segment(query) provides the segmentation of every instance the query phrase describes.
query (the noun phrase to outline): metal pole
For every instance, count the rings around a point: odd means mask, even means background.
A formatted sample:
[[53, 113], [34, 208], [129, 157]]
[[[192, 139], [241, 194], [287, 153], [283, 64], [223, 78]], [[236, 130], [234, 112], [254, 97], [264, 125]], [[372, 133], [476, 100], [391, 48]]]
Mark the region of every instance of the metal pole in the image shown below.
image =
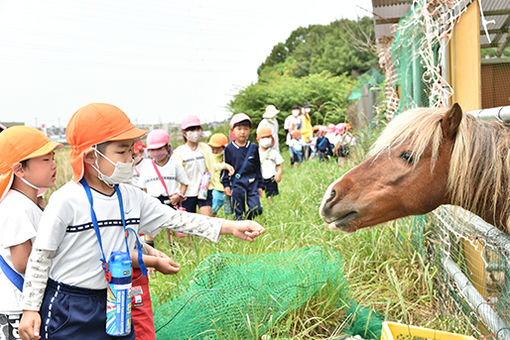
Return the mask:
[[496, 312], [491, 307], [483, 297], [471, 283], [450, 257], [444, 257], [442, 263], [447, 272], [456, 284], [460, 292], [468, 302], [476, 311], [497, 337], [499, 339], [506, 340], [510, 340], [510, 330]]
[[491, 121], [510, 122], [510, 106], [503, 106], [499, 107], [485, 109], [466, 112], [473, 116], [478, 119], [486, 121]]

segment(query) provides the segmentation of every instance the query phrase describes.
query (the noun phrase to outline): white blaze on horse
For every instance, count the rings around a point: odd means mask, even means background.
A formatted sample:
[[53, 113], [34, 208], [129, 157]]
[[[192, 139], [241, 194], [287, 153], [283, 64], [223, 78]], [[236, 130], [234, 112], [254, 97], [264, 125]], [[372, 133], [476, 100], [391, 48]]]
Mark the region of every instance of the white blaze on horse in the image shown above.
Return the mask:
[[463, 113], [459, 105], [455, 103], [450, 109], [426, 108], [416, 108], [403, 113], [392, 120], [372, 147], [367, 159], [331, 184], [325, 193], [319, 212], [325, 222], [343, 231], [350, 232], [401, 217], [428, 213], [444, 203], [458, 205], [476, 214], [506, 233], [510, 234], [510, 125], [499, 122], [483, 122]]

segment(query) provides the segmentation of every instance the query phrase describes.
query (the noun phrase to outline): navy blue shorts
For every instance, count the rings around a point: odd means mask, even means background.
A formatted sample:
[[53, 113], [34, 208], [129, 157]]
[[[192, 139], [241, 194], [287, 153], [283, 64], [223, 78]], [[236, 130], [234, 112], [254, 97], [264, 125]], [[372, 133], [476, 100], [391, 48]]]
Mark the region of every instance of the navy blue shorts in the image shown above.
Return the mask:
[[212, 206], [212, 190], [208, 190], [207, 196], [207, 200], [198, 199], [198, 196], [190, 197], [187, 196], [185, 200], [181, 202], [183, 207], [185, 208], [187, 212], [191, 212], [196, 213], [196, 206], [198, 205], [199, 208], [206, 206]]
[[132, 326], [130, 335], [121, 337], [106, 335], [106, 289], [97, 290], [81, 288], [68, 285], [48, 279], [47, 287], [45, 293], [40, 312], [41, 316], [41, 327], [40, 332], [42, 339], [61, 340], [88, 340], [92, 339], [96, 340], [135, 340], [134, 327]]
[[267, 197], [275, 196], [279, 194], [278, 185], [278, 184], [274, 179], [274, 177], [271, 178], [262, 180], [262, 188], [265, 192]]

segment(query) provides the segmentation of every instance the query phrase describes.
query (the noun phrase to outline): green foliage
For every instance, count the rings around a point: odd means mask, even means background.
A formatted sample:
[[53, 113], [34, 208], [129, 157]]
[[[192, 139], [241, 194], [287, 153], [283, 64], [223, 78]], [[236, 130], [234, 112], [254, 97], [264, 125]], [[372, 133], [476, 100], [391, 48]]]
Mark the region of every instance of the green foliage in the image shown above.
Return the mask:
[[[494, 47], [491, 47], [487, 48], [482, 48], [481, 51], [481, 58], [485, 58], [488, 57], [492, 58], [497, 57], [497, 53], [499, 49], [499, 48]], [[509, 46], [504, 49], [502, 54], [501, 57], [510, 57], [510, 46]]]
[[363, 73], [376, 63], [375, 44], [373, 22], [371, 18], [365, 17], [356, 21], [344, 19], [333, 22], [328, 25], [313, 25], [306, 27], [300, 27], [293, 31], [284, 43], [280, 42], [274, 46], [270, 54], [258, 69], [258, 81], [239, 91], [229, 105], [229, 109], [234, 113], [244, 112], [251, 117], [256, 127], [261, 120], [266, 106], [273, 103], [281, 112], [277, 117], [280, 128], [280, 140], [284, 140], [283, 123], [292, 106], [308, 102], [312, 107], [311, 119], [313, 125], [346, 122], [346, 113], [349, 103], [347, 99], [357, 79], [349, 74], [354, 71]]
[[312, 74], [327, 71], [334, 75], [340, 75], [354, 70], [363, 73], [378, 61], [372, 46], [375, 46], [375, 36], [372, 18], [364, 17], [357, 21], [345, 19], [335, 21], [328, 25], [311, 25], [307, 27], [300, 27], [293, 31], [285, 43], [279, 43], [274, 46], [271, 53], [258, 69], [259, 77], [263, 78], [265, 72], [272, 72], [272, 68], [280, 68], [290, 57], [296, 62], [291, 65], [291, 74], [295, 77], [303, 77]]
[[[274, 79], [270, 82], [262, 81], [251, 85], [240, 91], [230, 103], [229, 107], [232, 112], [244, 112], [252, 118], [255, 127], [262, 119], [262, 115], [266, 106], [272, 104], [282, 111], [277, 117], [280, 127], [283, 127], [283, 123], [293, 104], [299, 105], [306, 101], [312, 106], [312, 124], [321, 124], [336, 123], [346, 121], [345, 113], [350, 101], [346, 99], [355, 83], [355, 79], [346, 75], [334, 76], [325, 71], [319, 74], [312, 74], [308, 76], [299, 78], [284, 75]], [[281, 135], [284, 129], [279, 129]]]

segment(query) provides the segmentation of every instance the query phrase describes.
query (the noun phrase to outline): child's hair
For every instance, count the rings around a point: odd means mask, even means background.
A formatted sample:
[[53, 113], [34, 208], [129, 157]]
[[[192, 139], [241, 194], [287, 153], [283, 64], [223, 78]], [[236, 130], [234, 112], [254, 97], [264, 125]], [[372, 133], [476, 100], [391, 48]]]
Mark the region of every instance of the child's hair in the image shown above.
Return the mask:
[[96, 148], [100, 153], [105, 154], [107, 146], [113, 142], [111, 141], [107, 141], [96, 144]]
[[238, 127], [245, 126], [251, 128], [252, 128], [252, 124], [250, 120], [245, 120], [238, 122], [233, 125], [233, 128]]

